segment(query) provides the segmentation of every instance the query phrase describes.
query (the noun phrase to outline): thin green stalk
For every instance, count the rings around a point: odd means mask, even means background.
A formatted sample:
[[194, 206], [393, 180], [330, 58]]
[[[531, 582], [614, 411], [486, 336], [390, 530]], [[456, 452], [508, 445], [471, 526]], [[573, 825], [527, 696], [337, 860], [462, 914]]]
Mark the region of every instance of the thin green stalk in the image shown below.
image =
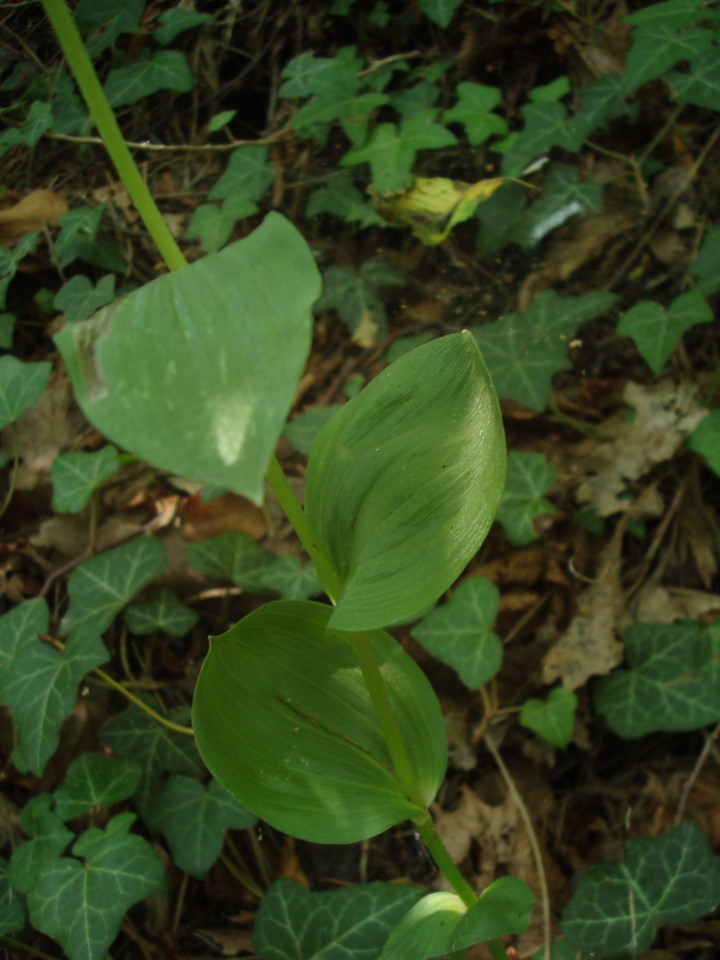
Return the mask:
[[127, 699], [146, 713], [162, 725], [177, 732], [192, 736], [193, 732], [192, 728], [178, 724], [164, 717], [152, 708], [141, 699], [133, 694], [120, 683], [99, 668], [95, 668], [92, 672], [114, 689], [121, 693]]
[[431, 815], [427, 810], [413, 820], [413, 823], [425, 846], [440, 870], [465, 905], [470, 909], [477, 901], [477, 896], [454, 862], [438, 833]]
[[163, 219], [125, 143], [112, 109], [101, 86], [76, 25], [65, 0], [42, 0], [44, 10], [53, 27], [60, 45], [112, 161], [136, 208], [169, 268], [178, 269], [186, 265], [186, 260]]

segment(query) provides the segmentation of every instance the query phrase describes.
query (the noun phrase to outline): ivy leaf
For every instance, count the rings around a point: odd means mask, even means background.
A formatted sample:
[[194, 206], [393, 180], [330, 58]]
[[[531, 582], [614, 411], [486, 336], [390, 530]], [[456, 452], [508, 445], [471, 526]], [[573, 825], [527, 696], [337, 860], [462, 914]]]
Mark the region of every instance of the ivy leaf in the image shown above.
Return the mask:
[[185, 776], [177, 776], [169, 779], [157, 796], [152, 806], [151, 819], [153, 828], [163, 833], [167, 840], [174, 860], [179, 869], [201, 879], [219, 857], [224, 843], [224, 836], [227, 829], [245, 829], [253, 826], [257, 821], [257, 817], [237, 802], [213, 779], [205, 786], [195, 779]]
[[640, 26], [662, 22], [677, 28], [689, 26], [698, 20], [702, 18], [705, 9], [704, 0], [667, 0], [667, 2], [657, 3], [635, 12], [631, 15], [624, 18], [624, 22], [633, 26]]
[[125, 0], [119, 5], [116, 0], [81, 0], [75, 11], [78, 27], [87, 41], [88, 54], [95, 56], [111, 46], [122, 33], [133, 33], [137, 31], [145, 7], [144, 0]]
[[[59, 264], [63, 269], [76, 259], [81, 258], [91, 263], [95, 262], [94, 255], [98, 250], [97, 234], [101, 218], [106, 207], [106, 203], [100, 203], [95, 208], [83, 207], [67, 211], [59, 220], [61, 230], [55, 242], [55, 254]], [[119, 265], [114, 268], [122, 272], [126, 266], [121, 257]]]
[[323, 278], [323, 293], [313, 308], [316, 313], [334, 309], [346, 325], [350, 333], [361, 338], [358, 342], [366, 346], [373, 342], [379, 336], [384, 336], [387, 330], [387, 315], [379, 291], [385, 287], [405, 285], [407, 280], [390, 268], [384, 258], [378, 256], [365, 261], [357, 271], [347, 267], [332, 267], [325, 271]]
[[[390, 106], [399, 113], [404, 119], [420, 112], [429, 110], [433, 107], [440, 94], [440, 89], [438, 85], [425, 79], [420, 81], [412, 86], [407, 87], [391, 94], [389, 101]], [[447, 122], [443, 118], [443, 123]]]
[[21, 361], [8, 353], [0, 358], [0, 430], [4, 428], [17, 419], [37, 401], [47, 387], [51, 369], [50, 362], [29, 363]]
[[502, 662], [503, 650], [501, 641], [491, 628], [495, 621], [499, 602], [499, 591], [493, 583], [483, 578], [470, 577], [463, 581], [453, 592], [449, 601], [426, 615], [411, 631], [411, 635], [420, 641], [425, 649], [438, 659], [452, 667], [469, 689], [478, 689], [496, 675]]
[[30, 839], [21, 844], [13, 854], [9, 869], [10, 878], [14, 887], [20, 892], [25, 894], [30, 890], [44, 870], [48, 862], [53, 860], [74, 840], [75, 836], [52, 810], [52, 796], [46, 792], [31, 798], [24, 806], [21, 815], [21, 823], [24, 831]]
[[188, 30], [204, 24], [213, 22], [214, 18], [210, 14], [184, 9], [179, 6], [163, 11], [158, 18], [158, 25], [153, 34], [153, 38], [160, 44], [164, 46], [169, 44], [179, 35]]
[[86, 275], [77, 275], [73, 277], [58, 291], [53, 301], [55, 308], [63, 312], [65, 322], [70, 323], [85, 319], [97, 310], [115, 300], [115, 277], [112, 273], [102, 277], [95, 286]]
[[667, 309], [660, 304], [652, 301], [643, 301], [635, 305], [623, 315], [617, 328], [618, 333], [629, 336], [635, 343], [642, 357], [655, 374], [660, 374], [679, 340], [688, 329], [697, 324], [711, 322], [714, 317], [713, 311], [700, 292], [696, 290], [682, 294], [675, 298]]
[[316, 58], [310, 54], [305, 53], [293, 59], [284, 69], [281, 74], [285, 81], [279, 88], [278, 95], [283, 98], [300, 97], [330, 93], [339, 87], [345, 90], [355, 89], [357, 73], [362, 67], [363, 61], [355, 57], [356, 47], [350, 46], [340, 49], [334, 58]]
[[56, 940], [73, 960], [102, 960], [117, 934], [125, 914], [130, 907], [145, 897], [164, 892], [165, 882], [162, 864], [146, 840], [127, 831], [135, 818], [133, 814], [122, 814], [112, 818], [105, 832], [95, 827], [82, 834], [73, 846], [74, 857], [61, 858], [46, 866], [28, 896], [28, 906], [31, 921], [36, 928]]
[[552, 147], [557, 146], [576, 154], [580, 149], [586, 135], [575, 117], [569, 117], [564, 106], [556, 102], [528, 103], [520, 111], [526, 124], [503, 155], [502, 175], [513, 177], [521, 175], [528, 163]]
[[713, 410], [706, 415], [688, 438], [687, 443], [690, 449], [706, 458], [711, 469], [720, 476], [720, 410]]
[[631, 627], [624, 635], [625, 657], [628, 667], [600, 679], [595, 688], [594, 698], [596, 709], [604, 715], [609, 726], [620, 736], [626, 739], [637, 738], [656, 731], [687, 731], [720, 721], [720, 624], [709, 627], [699, 622], [686, 621], [678, 623], [639, 623]]
[[231, 153], [227, 169], [211, 190], [208, 199], [213, 200], [223, 200], [240, 195], [248, 200], [255, 201], [259, 200], [274, 180], [273, 166], [267, 161], [268, 147], [248, 145], [237, 149]]
[[544, 739], [556, 747], [565, 748], [572, 738], [575, 712], [578, 704], [578, 699], [575, 693], [560, 687], [552, 690], [546, 700], [531, 698], [523, 703], [520, 714], [520, 724], [537, 733]]
[[0, 244], [0, 308], [5, 308], [8, 287], [16, 272], [23, 258], [35, 250], [40, 235], [39, 231], [33, 231], [23, 235], [12, 250]]
[[582, 324], [608, 311], [616, 299], [615, 295], [598, 291], [577, 297], [561, 297], [553, 291], [545, 291], [535, 297], [528, 308], [521, 314], [511, 314], [496, 322], [472, 330], [477, 339], [499, 395], [512, 398], [530, 409], [540, 412], [544, 410], [553, 374], [570, 366], [566, 351], [568, 341]]
[[261, 575], [273, 560], [273, 555], [261, 547], [246, 533], [239, 531], [228, 531], [216, 537], [185, 546], [188, 560], [197, 571], [207, 576], [232, 582], [251, 593], [261, 587]]
[[418, 0], [418, 5], [424, 14], [431, 20], [439, 26], [443, 28], [448, 26], [453, 16], [455, 11], [460, 4], [461, 0]]
[[625, 845], [626, 853], [623, 861], [596, 865], [580, 871], [578, 884], [563, 914], [560, 930], [578, 951], [587, 951], [589, 956], [608, 957], [641, 954], [650, 947], [657, 923], [690, 923], [714, 909], [720, 899], [720, 871], [702, 833], [694, 823], [687, 822], [656, 838], [628, 840]]
[[495, 519], [501, 524], [508, 538], [513, 546], [523, 546], [539, 538], [533, 523], [534, 517], [555, 513], [555, 507], [542, 496], [555, 482], [557, 471], [556, 466], [546, 461], [541, 453], [514, 450], [508, 454], [506, 483]]
[[163, 50], [153, 54], [145, 54], [126, 66], [110, 69], [104, 85], [105, 93], [111, 106], [115, 108], [132, 104], [161, 90], [168, 90], [180, 93], [189, 92], [193, 87], [194, 79], [185, 55], [178, 50]]
[[7, 862], [0, 857], [0, 936], [21, 930], [26, 924], [25, 910], [23, 903], [16, 890], [9, 880]]
[[625, 88], [623, 75], [619, 73], [610, 73], [590, 83], [581, 93], [580, 105], [574, 116], [574, 120], [584, 137], [589, 136], [591, 132], [600, 129], [611, 119], [629, 112], [629, 107], [624, 98]]
[[31, 106], [26, 119], [17, 132], [20, 141], [30, 147], [34, 147], [42, 136], [52, 125], [52, 104], [41, 101], [34, 101]]
[[342, 218], [345, 222], [352, 223], [357, 222], [362, 227], [382, 223], [381, 219], [374, 211], [372, 206], [354, 185], [347, 174], [342, 173], [329, 177], [324, 187], [311, 193], [309, 197], [306, 209], [306, 217], [313, 217], [323, 213], [329, 213]]
[[198, 614], [181, 602], [171, 590], [163, 588], [154, 592], [147, 599], [130, 604], [125, 610], [124, 618], [130, 631], [137, 635], [148, 635], [160, 630], [170, 636], [179, 638], [186, 636], [199, 620]]
[[479, 146], [493, 135], [504, 136], [508, 133], [507, 125], [502, 118], [490, 112], [501, 102], [501, 92], [499, 88], [468, 82], [457, 84], [456, 93], [459, 99], [452, 108], [444, 112], [442, 120], [443, 124], [460, 123], [464, 126], [469, 143]]
[[0, 618], [0, 689], [2, 689], [8, 669], [12, 666], [16, 657], [25, 646], [36, 641], [38, 634], [48, 633], [50, 616], [46, 601], [42, 597], [20, 603]]
[[0, 691], [0, 701], [10, 707], [16, 727], [18, 745], [13, 755], [14, 764], [23, 772], [28, 769], [40, 777], [46, 765], [58, 746], [60, 727], [73, 708], [76, 700], [78, 684], [84, 675], [109, 659], [107, 651], [101, 639], [93, 634], [75, 631], [70, 635], [62, 652], [33, 636], [27, 637], [10, 662], [5, 664]]
[[208, 129], [211, 133], [219, 131], [229, 123], [237, 114], [237, 110], [225, 110], [227, 111], [222, 111], [211, 118], [208, 124]]
[[230, 238], [238, 220], [251, 216], [258, 212], [257, 204], [240, 195], [228, 198], [221, 206], [213, 203], [201, 204], [195, 210], [185, 235], [189, 239], [198, 239], [207, 253], [217, 252]]
[[256, 918], [253, 936], [253, 949], [265, 960], [348, 960], [375, 960], [392, 930], [407, 912], [423, 895], [423, 890], [376, 881], [343, 889], [317, 892], [306, 890], [290, 880], [282, 878], [274, 882], [262, 899]]
[[702, 53], [692, 61], [689, 74], [672, 73], [666, 78], [671, 86], [676, 100], [680, 103], [688, 103], [720, 112], [720, 65], [718, 58], [717, 46]]
[[141, 775], [141, 769], [139, 764], [126, 760], [121, 760], [109, 757], [103, 754], [86, 752], [75, 758], [70, 765], [64, 780], [53, 796], [56, 813], [61, 820], [66, 821], [74, 819], [92, 808], [114, 804], [131, 797], [138, 787]]
[[337, 410], [341, 408], [341, 403], [312, 409], [288, 422], [282, 434], [293, 444], [298, 451], [308, 456], [315, 438], [325, 424]]
[[260, 576], [260, 583], [267, 589], [279, 593], [282, 598], [290, 600], [304, 600], [315, 594], [323, 592], [316, 578], [314, 567], [311, 563], [302, 563], [299, 557], [293, 554], [286, 554], [276, 558], [264, 569]]
[[[640, 86], [663, 75], [678, 62], [684, 60], [692, 60], [700, 53], [709, 50], [713, 42], [712, 32], [701, 28], [678, 32], [677, 27], [666, 22], [647, 23], [635, 29], [632, 36], [632, 45], [626, 61], [625, 70], [625, 88], [627, 93], [631, 93]], [[710, 54], [717, 63], [717, 51]]]
[[[137, 762], [143, 771], [133, 799], [145, 820], [166, 772], [196, 775], [202, 772], [193, 737], [161, 724], [137, 706], [132, 706], [106, 723], [100, 730], [100, 740], [121, 758]], [[189, 709], [184, 706], [168, 711], [168, 718], [177, 724], [186, 725], [189, 718]], [[143, 694], [142, 699], [156, 709], [158, 704]]]
[[577, 168], [561, 164], [552, 164], [548, 166], [541, 195], [529, 208], [522, 221], [521, 227], [516, 236], [518, 242], [530, 247], [537, 245], [547, 233], [557, 228], [573, 216], [590, 211], [603, 210], [603, 187], [599, 184], [580, 180], [580, 172]]
[[404, 190], [412, 179], [412, 168], [416, 153], [423, 149], [435, 149], [456, 144], [457, 140], [452, 133], [435, 121], [437, 110], [428, 110], [414, 115], [403, 121], [399, 128], [393, 123], [382, 123], [375, 126], [364, 146], [353, 148], [340, 159], [340, 166], [350, 166], [366, 162], [370, 164], [374, 186], [380, 194], [385, 195]]
[[82, 510], [96, 489], [117, 471], [119, 464], [118, 451], [111, 445], [107, 445], [94, 452], [71, 452], [58, 455], [52, 463], [50, 472], [53, 485], [53, 495], [52, 506], [57, 513], [76, 513]]
[[690, 266], [690, 271], [697, 279], [697, 289], [701, 294], [710, 295], [720, 290], [720, 273], [717, 269], [717, 265], [720, 260], [720, 224], [709, 231], [705, 237], [699, 251]]
[[326, 125], [335, 120], [339, 120], [343, 130], [354, 145], [359, 146], [365, 141], [369, 122], [372, 112], [378, 107], [388, 102], [389, 98], [386, 94], [369, 92], [361, 94], [356, 93], [357, 77], [354, 75], [351, 87], [341, 84], [328, 90], [302, 107], [293, 118], [293, 128], [302, 136], [307, 134], [318, 125]]

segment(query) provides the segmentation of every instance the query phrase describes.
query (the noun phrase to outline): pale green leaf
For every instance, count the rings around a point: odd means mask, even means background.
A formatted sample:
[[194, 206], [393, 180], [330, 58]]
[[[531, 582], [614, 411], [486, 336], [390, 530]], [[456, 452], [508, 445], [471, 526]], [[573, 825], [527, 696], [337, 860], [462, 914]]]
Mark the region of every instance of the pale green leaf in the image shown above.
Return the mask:
[[566, 747], [572, 738], [575, 712], [578, 702], [577, 694], [563, 688], [555, 688], [545, 700], [531, 698], [523, 703], [520, 714], [520, 724], [537, 733], [548, 742], [560, 748]]
[[285, 878], [275, 881], [263, 897], [256, 917], [253, 935], [253, 948], [264, 960], [376, 960], [389, 934], [407, 911], [422, 895], [423, 891], [417, 888], [375, 881], [370, 883], [330, 891], [310, 891]]
[[720, 271], [716, 268], [720, 260], [720, 224], [709, 231], [705, 236], [699, 251], [691, 264], [690, 271], [697, 279], [697, 289], [701, 294], [710, 295], [720, 290]]
[[711, 469], [720, 476], [720, 410], [713, 410], [705, 416], [687, 440], [688, 447], [695, 452], [705, 457]]
[[625, 856], [622, 861], [595, 865], [580, 871], [576, 888], [563, 914], [560, 930], [578, 951], [587, 951], [587, 956], [602, 957], [636, 956], [650, 948], [657, 923], [691, 923], [714, 909], [720, 900], [720, 871], [702, 833], [694, 823], [685, 822], [659, 837], [627, 840], [625, 844]]
[[145, 599], [131, 604], [125, 609], [124, 619], [131, 632], [137, 635], [146, 635], [160, 631], [177, 638], [186, 636], [199, 620], [198, 614], [181, 602], [173, 592], [166, 588], [160, 588]]
[[125, 814], [113, 818], [104, 832], [94, 827], [80, 836], [73, 847], [74, 857], [64, 857], [49, 863], [28, 895], [28, 907], [31, 921], [36, 928], [56, 940], [73, 960], [102, 960], [117, 934], [127, 910], [141, 899], [165, 891], [165, 880], [162, 864], [147, 841], [128, 832], [134, 816]]
[[[633, 31], [631, 48], [626, 61], [625, 70], [625, 87], [627, 93], [631, 93], [640, 86], [663, 75], [677, 63], [684, 60], [693, 60], [699, 53], [709, 50], [713, 39], [711, 31], [700, 28], [679, 32], [677, 27], [667, 22], [660, 21], [642, 25]], [[717, 63], [717, 50], [713, 54]]]
[[720, 112], [720, 62], [717, 46], [702, 53], [693, 60], [690, 67], [690, 74], [671, 73], [667, 78], [677, 101], [683, 104], [687, 103]]
[[64, 780], [53, 796], [56, 814], [64, 821], [74, 819], [92, 808], [114, 804], [131, 797], [139, 786], [141, 771], [139, 764], [131, 761], [112, 758], [100, 753], [86, 752], [75, 758], [70, 765]]
[[298, 556], [291, 554], [286, 554], [275, 559], [260, 573], [260, 582], [262, 586], [269, 590], [279, 593], [282, 598], [292, 600], [303, 600], [322, 591], [316, 577], [313, 565], [309, 563], [303, 563]]
[[50, 472], [53, 485], [53, 509], [58, 512], [76, 513], [82, 510], [96, 489], [117, 471], [119, 464], [118, 452], [114, 446], [107, 445], [94, 452], [71, 452], [59, 454], [52, 463]]
[[499, 395], [512, 398], [530, 409], [540, 412], [544, 409], [554, 373], [568, 368], [567, 347], [569, 341], [582, 324], [608, 311], [617, 298], [613, 294], [596, 291], [577, 297], [563, 297], [550, 290], [538, 294], [523, 313], [509, 315], [494, 323], [487, 324], [472, 331], [477, 339]]
[[23, 362], [8, 354], [0, 357], [0, 430], [4, 428], [17, 419], [37, 401], [46, 388], [52, 367], [49, 362]]
[[332, 267], [325, 271], [323, 278], [323, 293], [314, 306], [315, 313], [332, 309], [336, 310], [352, 335], [361, 328], [375, 330], [375, 337], [384, 336], [387, 331], [387, 316], [379, 290], [391, 286], [403, 286], [407, 280], [390, 268], [383, 257], [377, 256], [364, 262], [358, 270], [345, 267]]
[[504, 136], [507, 132], [507, 125], [502, 118], [490, 112], [500, 104], [501, 92], [499, 88], [468, 82], [457, 84], [456, 91], [459, 100], [451, 109], [444, 112], [442, 120], [444, 124], [453, 123], [460, 123], [464, 126], [469, 143], [479, 145], [494, 135]]
[[661, 374], [676, 345], [686, 331], [696, 324], [713, 321], [714, 313], [699, 291], [690, 291], [675, 298], [667, 309], [654, 301], [642, 301], [623, 314], [617, 329], [618, 333], [629, 336], [634, 342], [642, 357], [655, 374]]
[[225, 831], [229, 829], [245, 829], [253, 826], [258, 819], [237, 802], [213, 779], [205, 786], [197, 780], [186, 776], [176, 776], [169, 779], [153, 801], [150, 815], [153, 828], [163, 833], [167, 839], [175, 864], [182, 870], [201, 879], [219, 857], [224, 843]]
[[418, 0], [418, 5], [422, 12], [431, 20], [443, 29], [449, 25], [455, 11], [460, 4], [461, 0]]
[[153, 38], [160, 44], [164, 46], [170, 43], [180, 34], [203, 24], [212, 23], [214, 19], [210, 14], [188, 9], [178, 6], [173, 8], [162, 11], [158, 18], [158, 25], [153, 34]]
[[545, 103], [556, 102], [569, 93], [571, 89], [569, 78], [566, 76], [560, 76], [548, 84], [534, 87], [528, 92], [528, 99], [535, 103]]
[[227, 125], [237, 114], [237, 110], [225, 110], [213, 116], [208, 124], [208, 131], [212, 133], [218, 131]]
[[66, 326], [55, 338], [69, 370], [80, 406], [93, 425], [113, 442], [158, 467], [201, 482], [224, 486], [261, 503], [267, 467], [286, 419], [309, 347], [312, 328], [311, 305], [319, 293], [319, 277], [310, 251], [299, 233], [280, 214], [271, 214], [248, 238], [151, 282], [87, 320]]
[[284, 428], [283, 434], [293, 445], [299, 451], [307, 456], [310, 452], [314, 441], [322, 428], [336, 411], [340, 410], [342, 405], [336, 404], [312, 409], [289, 421]]
[[226, 171], [215, 184], [209, 194], [209, 200], [222, 200], [239, 196], [251, 201], [258, 201], [273, 182], [274, 174], [272, 166], [268, 161], [268, 147], [248, 145], [232, 151]]
[[431, 611], [411, 631], [412, 636], [419, 640], [428, 652], [454, 669], [468, 688], [476, 689], [488, 682], [498, 671], [502, 662], [503, 650], [501, 641], [491, 629], [495, 621], [499, 602], [499, 591], [493, 583], [483, 578], [469, 577], [454, 590], [449, 601], [442, 606]]
[[54, 307], [63, 312], [65, 322], [70, 323], [87, 318], [98, 309], [112, 302], [115, 297], [115, 278], [112, 273], [102, 277], [95, 286], [86, 275], [77, 275], [73, 277], [59, 290], [54, 299]]
[[188, 560], [195, 569], [209, 577], [230, 581], [250, 592], [260, 588], [262, 574], [273, 560], [273, 555], [261, 547], [246, 533], [239, 531], [227, 531], [219, 536], [186, 546]]
[[581, 149], [585, 134], [576, 118], [568, 116], [566, 109], [557, 102], [529, 103], [520, 110], [526, 124], [503, 156], [502, 173], [506, 176], [520, 176], [529, 163], [552, 147], [557, 146], [575, 154]]
[[74, 839], [74, 835], [52, 809], [52, 796], [47, 793], [41, 793], [29, 799], [23, 808], [21, 816], [22, 827], [29, 839], [16, 848], [12, 857], [9, 870], [11, 880], [15, 888], [22, 893], [27, 893], [36, 882], [48, 863], [54, 860]]
[[151, 537], [141, 537], [120, 546], [85, 560], [75, 568], [68, 581], [69, 608], [61, 625], [61, 635], [81, 629], [85, 632], [92, 631], [100, 634], [109, 626], [120, 611], [136, 594], [164, 571], [167, 561], [166, 551], [161, 542]]
[[175, 50], [164, 50], [151, 54], [144, 54], [126, 66], [113, 68], [109, 71], [104, 86], [105, 93], [111, 106], [115, 108], [132, 104], [161, 90], [168, 90], [179, 93], [186, 93], [192, 89], [194, 81], [187, 59], [182, 52]]
[[631, 627], [624, 635], [625, 658], [627, 667], [599, 680], [594, 691], [595, 706], [615, 732], [624, 739], [637, 738], [656, 731], [680, 731], [691, 730], [720, 721], [720, 625], [709, 627], [699, 622], [687, 621], [676, 623], [639, 623]]
[[336, 413], [316, 439], [309, 462], [306, 490], [306, 509], [319, 540], [346, 584], [332, 617], [333, 628], [359, 630], [401, 622], [417, 617], [455, 581], [487, 535], [504, 481], [505, 447], [497, 398], [473, 337], [466, 332], [439, 338], [400, 358]]
[[7, 862], [0, 857], [0, 936], [13, 933], [22, 929], [26, 922], [24, 905], [17, 891], [9, 880]]
[[508, 455], [506, 483], [497, 512], [497, 520], [502, 526], [508, 538], [513, 546], [523, 546], [539, 537], [533, 522], [538, 516], [555, 513], [555, 507], [542, 496], [555, 482], [557, 471], [556, 466], [546, 461], [541, 453], [512, 450]]
[[210, 652], [204, 661], [193, 699], [193, 724], [198, 748], [211, 773], [240, 803], [281, 831], [312, 842], [347, 843], [363, 840], [421, 812], [432, 800], [444, 776], [447, 747], [442, 717], [431, 687], [415, 663], [389, 635], [378, 630], [356, 642], [370, 645], [383, 678], [402, 739], [413, 755], [413, 783], [403, 788], [398, 783], [389, 750], [360, 668], [355, 646], [348, 635], [327, 628], [332, 609], [327, 605], [300, 601], [275, 601], [258, 608], [223, 635], [212, 638]]

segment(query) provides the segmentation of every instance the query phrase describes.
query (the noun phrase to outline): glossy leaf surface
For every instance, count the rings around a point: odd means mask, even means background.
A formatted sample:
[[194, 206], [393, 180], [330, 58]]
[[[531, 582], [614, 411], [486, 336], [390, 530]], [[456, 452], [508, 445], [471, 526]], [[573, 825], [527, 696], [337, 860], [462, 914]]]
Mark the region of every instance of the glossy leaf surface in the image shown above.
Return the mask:
[[65, 327], [55, 338], [70, 372], [78, 401], [92, 424], [113, 441], [156, 466], [202, 482], [223, 485], [259, 503], [263, 495], [263, 477], [288, 413], [309, 346], [311, 330], [310, 308], [319, 293], [319, 277], [311, 255], [299, 232], [280, 216], [272, 213], [253, 234], [221, 251], [155, 280], [98, 312], [92, 318]]
[[332, 608], [321, 604], [297, 601], [275, 601], [256, 610], [222, 636], [214, 637], [196, 687], [193, 708], [193, 726], [201, 755], [214, 776], [242, 804], [279, 830], [313, 842], [348, 843], [372, 837], [394, 824], [418, 814], [432, 800], [445, 774], [446, 737], [439, 707], [430, 686], [412, 659], [386, 634], [376, 630], [370, 638], [414, 770], [416, 802], [410, 802], [402, 793], [350, 639], [327, 627]]
[[319, 540], [346, 584], [330, 623], [337, 629], [364, 630], [405, 621], [422, 613], [456, 579], [484, 540], [495, 512], [504, 484], [505, 446], [499, 407], [490, 378], [471, 334], [463, 333], [437, 339], [398, 359], [332, 417], [315, 440], [309, 464], [306, 491], [306, 509]]

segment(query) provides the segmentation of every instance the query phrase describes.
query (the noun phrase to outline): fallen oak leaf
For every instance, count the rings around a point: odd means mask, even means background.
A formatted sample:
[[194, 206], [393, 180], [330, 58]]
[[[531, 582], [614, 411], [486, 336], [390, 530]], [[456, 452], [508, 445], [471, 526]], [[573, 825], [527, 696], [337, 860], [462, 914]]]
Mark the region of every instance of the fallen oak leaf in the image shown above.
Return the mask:
[[32, 192], [10, 207], [0, 211], [0, 243], [10, 245], [16, 242], [19, 238], [27, 233], [42, 229], [45, 223], [52, 225], [57, 224], [60, 218], [68, 209], [66, 201], [54, 191], [46, 189], [39, 189]]

